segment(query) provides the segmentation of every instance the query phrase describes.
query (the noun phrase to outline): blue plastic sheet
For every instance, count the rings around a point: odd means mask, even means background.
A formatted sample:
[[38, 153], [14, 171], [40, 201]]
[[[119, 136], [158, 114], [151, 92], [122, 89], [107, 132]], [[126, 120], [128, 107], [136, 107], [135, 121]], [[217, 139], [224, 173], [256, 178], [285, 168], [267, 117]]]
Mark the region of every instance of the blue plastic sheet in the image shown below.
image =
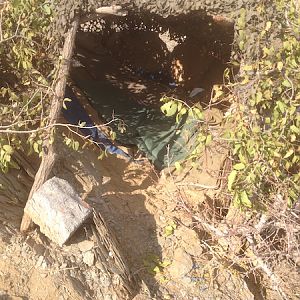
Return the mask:
[[64, 101], [64, 108], [62, 109], [64, 118], [71, 124], [74, 125], [84, 124], [85, 125], [79, 128], [83, 136], [89, 138], [94, 141], [94, 142], [101, 150], [106, 151], [111, 154], [120, 155], [130, 160], [133, 158], [128, 154], [119, 148], [108, 138], [106, 134], [102, 132], [99, 128], [96, 127], [94, 122], [91, 119], [78, 100], [75, 94], [70, 87], [66, 86], [65, 97], [70, 100]]

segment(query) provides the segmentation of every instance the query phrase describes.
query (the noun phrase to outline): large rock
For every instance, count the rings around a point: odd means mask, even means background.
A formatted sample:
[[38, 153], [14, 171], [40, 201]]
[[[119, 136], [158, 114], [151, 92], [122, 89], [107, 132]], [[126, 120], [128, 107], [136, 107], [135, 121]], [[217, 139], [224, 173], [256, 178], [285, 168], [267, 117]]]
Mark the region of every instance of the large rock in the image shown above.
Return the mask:
[[81, 252], [86, 252], [90, 250], [94, 247], [94, 242], [89, 240], [85, 240], [79, 243], [78, 244], [78, 248], [79, 248]]
[[26, 214], [30, 216], [34, 223], [40, 226], [40, 229], [48, 238], [62, 246], [86, 219], [87, 219], [91, 212], [91, 208], [84, 202], [81, 199], [70, 184], [65, 180], [55, 177], [54, 177], [47, 181], [34, 193], [32, 198], [28, 201], [24, 210]]
[[174, 233], [176, 237], [180, 240], [180, 243], [183, 249], [189, 254], [195, 256], [199, 256], [202, 254], [203, 250], [201, 246], [201, 242], [196, 232], [192, 229], [188, 228], [184, 226], [180, 226], [180, 227], [176, 229]]
[[93, 252], [92, 251], [88, 251], [84, 253], [83, 256], [83, 262], [89, 266], [90, 266], [90, 267], [94, 265], [95, 260], [95, 256]]

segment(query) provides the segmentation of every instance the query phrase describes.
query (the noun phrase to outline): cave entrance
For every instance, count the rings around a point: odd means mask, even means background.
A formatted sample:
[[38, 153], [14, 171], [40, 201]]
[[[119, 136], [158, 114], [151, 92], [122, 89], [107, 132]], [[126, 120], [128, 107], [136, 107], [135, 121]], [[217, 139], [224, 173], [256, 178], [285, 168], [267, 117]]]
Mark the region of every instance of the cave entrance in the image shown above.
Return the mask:
[[165, 18], [147, 13], [134, 14], [130, 13], [125, 17], [112, 16], [84, 23], [77, 35], [73, 66], [71, 70], [71, 78], [74, 83], [87, 97], [104, 122], [109, 122], [113, 118], [119, 121], [110, 123], [117, 134], [117, 142], [126, 145], [137, 145], [155, 165], [159, 169], [185, 158], [193, 148], [195, 143], [193, 139], [198, 128], [190, 124], [177, 124], [174, 119], [165, 117], [160, 110], [161, 103], [160, 98], [165, 95], [186, 101], [188, 103], [198, 103], [202, 105], [209, 102], [213, 85], [223, 83], [223, 74], [228, 65], [231, 54], [231, 47], [234, 33], [233, 24], [220, 17], [211, 17], [202, 12], [193, 12], [185, 15], [172, 16]]

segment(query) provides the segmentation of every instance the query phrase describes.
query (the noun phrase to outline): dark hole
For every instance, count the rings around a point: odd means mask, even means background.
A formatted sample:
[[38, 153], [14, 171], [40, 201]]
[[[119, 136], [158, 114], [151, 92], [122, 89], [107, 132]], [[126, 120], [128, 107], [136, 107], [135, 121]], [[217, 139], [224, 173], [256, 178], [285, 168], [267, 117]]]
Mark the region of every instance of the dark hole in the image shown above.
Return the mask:
[[[130, 14], [126, 17], [111, 17], [82, 24], [81, 29], [77, 34], [76, 47], [71, 75], [73, 82], [87, 97], [92, 105], [96, 109], [103, 121], [109, 122], [116, 133], [117, 143], [124, 145], [137, 145], [158, 170], [184, 159], [194, 150], [196, 134], [200, 123], [187, 124], [187, 113], [180, 121], [164, 116], [160, 110], [161, 105], [160, 98], [165, 95], [182, 100], [189, 104], [198, 103], [205, 107], [210, 100], [213, 84], [222, 84], [224, 71], [230, 59], [233, 36], [233, 24], [221, 18], [215, 18], [208, 16], [202, 12], [193, 12], [189, 14], [164, 18], [147, 13], [135, 14]], [[115, 119], [123, 120], [117, 124], [110, 122], [113, 115]]]
[[[223, 84], [223, 75], [231, 56], [231, 46], [234, 34], [233, 24], [220, 17], [211, 17], [202, 12], [192, 12], [188, 14], [164, 18], [148, 13], [135, 14], [131, 13], [126, 17], [111, 17], [104, 19], [90, 21], [81, 26], [82, 31], [78, 33], [76, 44], [80, 61], [93, 73], [94, 69], [93, 60], [101, 60], [102, 75], [98, 70], [93, 75], [99, 78], [101, 75], [129, 93], [140, 95], [133, 97], [145, 104], [159, 104], [159, 98], [163, 93], [190, 102], [199, 102], [207, 103], [211, 96], [211, 90], [214, 84]], [[190, 93], [196, 88], [204, 90], [194, 97], [189, 97]]]

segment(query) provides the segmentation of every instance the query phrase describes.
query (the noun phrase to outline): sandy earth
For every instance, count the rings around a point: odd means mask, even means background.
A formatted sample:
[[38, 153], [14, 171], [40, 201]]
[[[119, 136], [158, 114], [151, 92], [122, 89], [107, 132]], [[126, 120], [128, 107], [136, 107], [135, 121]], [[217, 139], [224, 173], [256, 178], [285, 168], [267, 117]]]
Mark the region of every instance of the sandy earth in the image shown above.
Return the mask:
[[[67, 179], [84, 199], [101, 214], [118, 239], [128, 261], [132, 273], [137, 275], [144, 283], [143, 295], [144, 299], [220, 299], [233, 299], [230, 295], [230, 290], [239, 289], [240, 299], [253, 299], [244, 281], [231, 270], [218, 271], [219, 275], [215, 274], [214, 260], [209, 261], [204, 254], [205, 248], [202, 239], [201, 227], [193, 221], [192, 216], [184, 208], [185, 203], [195, 208], [208, 199], [212, 199], [217, 190], [197, 190], [193, 188], [179, 187], [174, 184], [178, 175], [169, 176], [167, 171], [160, 179], [148, 162], [141, 166], [116, 157], [109, 157], [100, 161], [96, 159], [98, 153], [87, 148], [76, 154], [63, 148], [54, 172], [56, 176]], [[0, 246], [0, 299], [111, 299], [102, 297], [97, 289], [99, 278], [97, 260], [91, 262], [87, 260], [86, 252], [82, 251], [82, 242], [89, 240], [92, 244], [91, 252], [95, 246], [88, 221], [62, 249], [53, 244], [37, 230], [25, 237], [20, 235], [13, 226], [2, 227]], [[193, 172], [189, 178], [194, 182], [206, 185], [215, 185], [218, 179], [203, 174], [197, 178]], [[226, 281], [231, 278], [230, 285]]]

